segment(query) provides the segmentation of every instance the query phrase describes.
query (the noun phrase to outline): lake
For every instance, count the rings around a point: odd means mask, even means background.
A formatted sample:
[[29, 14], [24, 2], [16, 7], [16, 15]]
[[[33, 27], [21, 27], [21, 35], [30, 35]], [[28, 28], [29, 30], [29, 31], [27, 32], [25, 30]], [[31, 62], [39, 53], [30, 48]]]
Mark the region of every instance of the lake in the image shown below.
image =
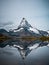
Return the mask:
[[6, 40], [8, 41], [0, 42], [0, 65], [49, 65], [49, 46], [46, 45], [49, 43], [49, 42], [33, 41], [28, 41], [16, 40], [18, 41]]

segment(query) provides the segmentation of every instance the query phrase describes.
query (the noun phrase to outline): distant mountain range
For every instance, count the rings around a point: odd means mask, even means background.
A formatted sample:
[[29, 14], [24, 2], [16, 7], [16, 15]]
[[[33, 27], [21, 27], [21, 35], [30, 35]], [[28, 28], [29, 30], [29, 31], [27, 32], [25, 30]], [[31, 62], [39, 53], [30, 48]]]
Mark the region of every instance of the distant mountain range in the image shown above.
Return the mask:
[[9, 36], [15, 36], [19, 37], [24, 36], [32, 36], [36, 37], [43, 36], [49, 36], [49, 31], [38, 30], [38, 29], [31, 26], [25, 18], [23, 18], [18, 27], [17, 28], [17, 29], [10, 30], [9, 32], [4, 29], [0, 29], [0, 34], [6, 35]]

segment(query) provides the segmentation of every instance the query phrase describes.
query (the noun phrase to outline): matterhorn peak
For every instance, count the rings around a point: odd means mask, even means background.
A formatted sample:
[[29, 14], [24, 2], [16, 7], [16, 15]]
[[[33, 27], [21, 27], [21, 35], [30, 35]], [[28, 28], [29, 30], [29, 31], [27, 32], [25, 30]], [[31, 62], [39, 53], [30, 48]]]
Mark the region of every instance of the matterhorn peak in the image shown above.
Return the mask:
[[23, 17], [21, 23], [24, 22], [26, 22], [26, 19], [24, 18]]
[[25, 18], [22, 18], [22, 19], [19, 26], [17, 27], [22, 28], [27, 28], [32, 27]]

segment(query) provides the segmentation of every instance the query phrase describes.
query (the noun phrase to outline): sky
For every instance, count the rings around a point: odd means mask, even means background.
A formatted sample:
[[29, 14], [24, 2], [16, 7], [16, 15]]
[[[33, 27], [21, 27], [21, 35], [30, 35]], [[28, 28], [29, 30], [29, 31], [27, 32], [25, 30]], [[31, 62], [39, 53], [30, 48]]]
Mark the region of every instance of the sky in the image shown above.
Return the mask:
[[7, 30], [12, 29], [16, 29], [20, 23], [23, 17], [26, 18], [27, 21], [34, 27], [41, 30], [49, 30], [49, 0], [0, 0], [0, 28], [3, 28]]

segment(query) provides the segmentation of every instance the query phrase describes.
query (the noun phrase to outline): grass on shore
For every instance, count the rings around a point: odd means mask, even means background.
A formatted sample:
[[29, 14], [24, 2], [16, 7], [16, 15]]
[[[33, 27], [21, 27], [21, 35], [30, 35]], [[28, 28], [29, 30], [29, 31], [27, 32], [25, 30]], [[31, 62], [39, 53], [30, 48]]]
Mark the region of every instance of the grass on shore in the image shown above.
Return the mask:
[[45, 41], [49, 41], [49, 35], [47, 38], [46, 36], [38, 37], [29, 36], [21, 37], [12, 37], [4, 36], [0, 36], [0, 41], [3, 41], [11, 39], [16, 39], [14, 40], [18, 39], [30, 41], [38, 40]]

